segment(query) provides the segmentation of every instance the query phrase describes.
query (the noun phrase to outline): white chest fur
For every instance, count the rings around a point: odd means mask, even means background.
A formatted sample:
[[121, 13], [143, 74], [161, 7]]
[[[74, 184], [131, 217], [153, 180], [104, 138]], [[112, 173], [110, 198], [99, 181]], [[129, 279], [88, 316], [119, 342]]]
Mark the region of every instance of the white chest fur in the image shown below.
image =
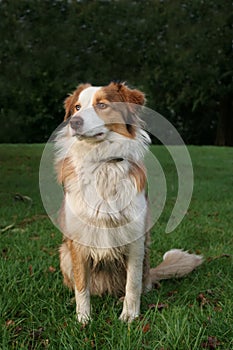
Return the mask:
[[147, 210], [147, 206], [144, 191], [138, 193], [134, 181], [129, 175], [130, 162], [135, 161], [137, 162], [141, 160], [145, 149], [145, 144], [134, 140], [130, 140], [130, 144], [118, 137], [117, 140], [109, 141], [105, 141], [98, 144], [93, 144], [81, 141], [73, 142], [66, 153], [66, 157], [70, 157], [75, 175], [69, 181], [65, 195], [64, 209], [65, 215], [65, 234], [70, 238], [77, 241], [81, 244], [101, 248], [110, 248], [125, 245], [134, 241], [142, 236], [145, 232], [145, 221]]

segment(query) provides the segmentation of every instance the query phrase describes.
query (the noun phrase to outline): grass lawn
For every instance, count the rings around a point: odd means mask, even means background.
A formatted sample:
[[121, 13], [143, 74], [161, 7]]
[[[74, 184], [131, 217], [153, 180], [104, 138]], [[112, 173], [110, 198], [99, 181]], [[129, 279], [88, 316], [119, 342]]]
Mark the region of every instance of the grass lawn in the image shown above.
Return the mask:
[[75, 306], [72, 300], [73, 295], [63, 286], [61, 274], [59, 270], [58, 247], [61, 241], [61, 233], [57, 230], [46, 216], [41, 201], [38, 186], [38, 169], [43, 145], [0, 145], [0, 163], [1, 167], [0, 188], [0, 216], [1, 290], [0, 299], [1, 316], [0, 349], [66, 349], [108, 349], [121, 350], [157, 349], [162, 350], [233, 349], [233, 276], [232, 261], [233, 239], [233, 148], [199, 147], [189, 147], [195, 174], [193, 198], [187, 214], [182, 222], [174, 232], [166, 234], [165, 227], [176, 198], [176, 185], [177, 180], [175, 167], [168, 153], [163, 147], [153, 145], [152, 150], [159, 160], [166, 176], [168, 189], [167, 203], [163, 214], [152, 231], [151, 260], [152, 266], [161, 261], [163, 253], [172, 248], [182, 248], [203, 254], [206, 262], [186, 278], [163, 281], [160, 288], [142, 296], [141, 317], [130, 325], [121, 323], [118, 319], [122, 306], [120, 302], [112, 297], [92, 297], [92, 309], [93, 320], [85, 327], [78, 324], [75, 315]]

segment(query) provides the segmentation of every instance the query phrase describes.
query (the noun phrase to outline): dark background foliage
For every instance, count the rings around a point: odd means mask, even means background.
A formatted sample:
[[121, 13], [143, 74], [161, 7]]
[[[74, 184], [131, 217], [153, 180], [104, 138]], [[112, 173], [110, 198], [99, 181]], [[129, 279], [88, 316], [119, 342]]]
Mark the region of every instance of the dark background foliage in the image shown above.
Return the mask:
[[1, 119], [0, 142], [45, 142], [63, 118], [63, 99], [81, 82], [89, 82], [95, 85], [101, 85], [115, 79], [126, 81], [132, 86], [145, 91], [149, 107], [161, 113], [173, 123], [181, 134], [186, 143], [201, 144], [233, 145], [232, 60], [231, 33], [232, 29], [231, 2], [219, 0], [158, 0], [132, 1], [56, 0], [2, 0], [0, 4], [0, 115]]

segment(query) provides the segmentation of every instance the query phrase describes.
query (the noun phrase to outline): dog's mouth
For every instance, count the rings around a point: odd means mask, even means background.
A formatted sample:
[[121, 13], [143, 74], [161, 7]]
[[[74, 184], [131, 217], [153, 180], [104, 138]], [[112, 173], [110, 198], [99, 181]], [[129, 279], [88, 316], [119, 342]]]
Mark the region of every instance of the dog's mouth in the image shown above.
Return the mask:
[[93, 137], [101, 137], [105, 134], [102, 132], [98, 133], [97, 133], [92, 136]]
[[72, 137], [76, 137], [80, 140], [86, 140], [99, 141], [103, 140], [108, 132], [108, 130], [107, 128], [103, 126], [99, 126], [92, 128], [85, 128], [81, 125], [76, 128], [70, 126], [69, 130]]
[[84, 140], [91, 140], [95, 141], [95, 140], [99, 141], [104, 139], [105, 137], [105, 133], [103, 132], [98, 132], [100, 133], [90, 134], [86, 134], [76, 133], [72, 136], [75, 136], [79, 138], [77, 139]]

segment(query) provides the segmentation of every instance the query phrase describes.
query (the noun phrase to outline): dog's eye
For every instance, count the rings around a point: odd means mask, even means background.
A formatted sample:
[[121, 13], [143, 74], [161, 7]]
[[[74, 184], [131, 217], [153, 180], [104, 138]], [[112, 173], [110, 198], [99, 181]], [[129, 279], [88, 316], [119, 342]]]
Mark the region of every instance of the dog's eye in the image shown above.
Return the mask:
[[102, 109], [106, 109], [107, 108], [107, 104], [103, 103], [98, 103], [97, 106], [97, 108]]
[[77, 104], [75, 107], [75, 108], [78, 112], [81, 108], [81, 105]]

